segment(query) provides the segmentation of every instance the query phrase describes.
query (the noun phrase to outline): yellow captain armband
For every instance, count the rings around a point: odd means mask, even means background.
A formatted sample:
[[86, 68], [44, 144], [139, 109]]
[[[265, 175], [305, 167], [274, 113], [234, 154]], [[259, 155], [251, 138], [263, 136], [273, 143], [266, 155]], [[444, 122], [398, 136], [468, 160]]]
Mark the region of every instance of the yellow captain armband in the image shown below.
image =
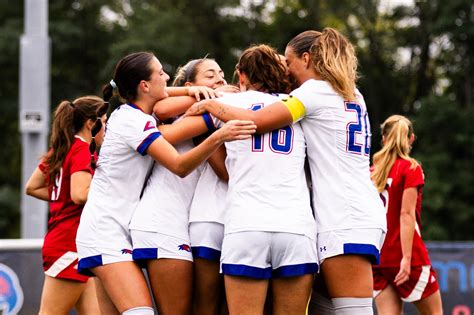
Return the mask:
[[305, 108], [301, 101], [299, 100], [295, 97], [291, 95], [287, 98], [282, 100], [282, 102], [286, 105], [290, 112], [292, 116], [294, 122], [298, 121], [299, 119], [305, 115]]

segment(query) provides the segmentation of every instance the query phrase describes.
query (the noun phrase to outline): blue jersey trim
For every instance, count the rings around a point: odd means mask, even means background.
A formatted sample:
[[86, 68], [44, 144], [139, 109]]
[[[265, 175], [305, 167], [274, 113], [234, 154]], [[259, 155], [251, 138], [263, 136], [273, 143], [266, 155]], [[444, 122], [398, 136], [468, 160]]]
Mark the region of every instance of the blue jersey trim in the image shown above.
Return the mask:
[[318, 269], [318, 264], [316, 263], [303, 263], [305, 264], [301, 264], [282, 266], [272, 271], [272, 277], [276, 278], [280, 277], [284, 277], [301, 276], [306, 274], [310, 274], [317, 273]]
[[159, 131], [151, 133], [147, 138], [146, 138], [143, 140], [141, 144], [137, 147], [137, 151], [143, 156], [144, 156], [148, 153], [146, 152], [148, 148], [154, 140], [161, 136], [161, 134]]
[[143, 112], [143, 111], [140, 107], [135, 104], [127, 102], [126, 104], [135, 109], [137, 109]]
[[78, 263], [78, 273], [88, 276], [94, 276], [94, 274], [89, 270], [92, 268], [103, 265], [102, 256], [103, 255], [94, 255], [96, 256], [91, 256], [80, 259]]
[[202, 116], [207, 127], [210, 131], [216, 130], [216, 128], [214, 124], [212, 119], [211, 118], [209, 113], [206, 113], [202, 115]]
[[365, 255], [369, 256], [370, 259], [373, 265], [378, 265], [380, 261], [380, 253], [379, 251], [374, 245], [370, 244], [363, 244], [347, 243], [345, 244], [344, 245], [344, 254], [354, 254]]
[[226, 264], [222, 263], [222, 273], [225, 275], [242, 276], [259, 279], [270, 279], [272, 275], [272, 267], [265, 268], [261, 268], [250, 266], [234, 264]]
[[157, 259], [158, 257], [158, 248], [136, 248], [138, 249], [133, 249], [132, 256], [133, 260], [138, 260]]
[[221, 252], [218, 250], [212, 248], [201, 246], [197, 246], [199, 247], [192, 247], [192, 253], [194, 258], [201, 258], [213, 261], [220, 261]]

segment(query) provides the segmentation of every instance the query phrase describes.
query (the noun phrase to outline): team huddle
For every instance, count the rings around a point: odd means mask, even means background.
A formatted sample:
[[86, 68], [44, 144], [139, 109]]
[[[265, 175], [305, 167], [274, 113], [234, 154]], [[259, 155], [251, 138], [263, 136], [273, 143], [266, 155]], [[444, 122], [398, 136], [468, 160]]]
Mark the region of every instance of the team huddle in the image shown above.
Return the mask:
[[[287, 44], [284, 57], [268, 45], [254, 45], [243, 51], [236, 65], [237, 85], [228, 85], [218, 62], [209, 58], [194, 59], [178, 69], [171, 88], [166, 86], [169, 79], [157, 57], [149, 52], [132, 53], [119, 60], [111, 81], [104, 87], [103, 98], [88, 96], [60, 103], [55, 113], [49, 150], [27, 183], [27, 194], [50, 202], [50, 218], [43, 248], [45, 278], [40, 314], [67, 314], [74, 306], [79, 314], [154, 314], [154, 304], [159, 314], [373, 314], [373, 295], [379, 314], [401, 313], [402, 301], [414, 302], [421, 313], [437, 314], [442, 312], [437, 282], [420, 234], [422, 172], [418, 162], [408, 156], [414, 136], [410, 121], [402, 116], [391, 116], [382, 127], [384, 144], [370, 169], [371, 128], [365, 100], [356, 87], [357, 60], [353, 46], [336, 30], [327, 27], [323, 32], [307, 31], [296, 36]], [[109, 99], [119, 95], [125, 102], [106, 116]]]

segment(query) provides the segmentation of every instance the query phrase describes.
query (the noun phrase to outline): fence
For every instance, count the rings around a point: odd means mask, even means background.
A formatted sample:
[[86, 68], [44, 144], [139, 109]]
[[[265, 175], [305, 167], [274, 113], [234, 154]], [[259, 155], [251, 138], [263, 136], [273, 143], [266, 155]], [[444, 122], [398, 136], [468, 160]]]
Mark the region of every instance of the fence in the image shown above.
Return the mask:
[[[44, 277], [42, 269], [42, 262], [41, 253], [42, 239], [21, 239], [19, 240], [0, 240], [0, 314], [17, 314], [24, 315], [37, 314]], [[469, 315], [474, 314], [474, 242], [426, 242], [433, 266], [436, 270], [443, 301], [444, 314], [450, 315]], [[415, 308], [411, 305], [406, 305], [404, 314], [416, 314]]]

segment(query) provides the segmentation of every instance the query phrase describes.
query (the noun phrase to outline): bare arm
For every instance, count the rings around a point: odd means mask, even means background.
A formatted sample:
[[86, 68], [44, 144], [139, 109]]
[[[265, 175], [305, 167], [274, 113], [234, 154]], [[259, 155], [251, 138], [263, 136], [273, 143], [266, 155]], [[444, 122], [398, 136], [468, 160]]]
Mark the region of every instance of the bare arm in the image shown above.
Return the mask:
[[92, 174], [86, 171], [80, 171], [72, 174], [71, 177], [70, 187], [71, 199], [75, 204], [81, 205], [86, 203], [89, 190], [92, 179]]
[[217, 97], [217, 93], [211, 88], [204, 86], [185, 86], [181, 87], [166, 87], [166, 92], [167, 92], [169, 96], [184, 96], [188, 95], [193, 97], [198, 101], [200, 100], [202, 95], [205, 99], [212, 98], [213, 98]]
[[163, 136], [168, 142], [172, 144], [176, 144], [192, 138], [199, 135], [204, 133], [209, 130], [206, 125], [202, 116], [194, 116], [190, 117], [187, 117], [173, 124], [163, 125], [158, 126], [159, 130]]
[[155, 103], [153, 110], [156, 116], [162, 121], [164, 121], [170, 118], [173, 118], [182, 114], [191, 106], [196, 102], [195, 98], [191, 96], [172, 96], [174, 97], [169, 97], [162, 99]]
[[186, 116], [201, 114], [206, 111], [211, 113], [216, 117], [224, 122], [226, 121], [238, 119], [251, 120], [257, 125], [257, 133], [264, 133], [292, 124], [293, 120], [291, 113], [287, 107], [283, 102], [276, 102], [265, 107], [257, 111], [243, 109], [227, 105], [215, 99], [210, 99], [208, 100], [204, 100], [195, 104], [186, 112]]
[[394, 280], [397, 285], [400, 285], [408, 280], [411, 270], [412, 247], [415, 230], [415, 214], [418, 191], [417, 187], [411, 187], [405, 189], [403, 193], [402, 200], [400, 218], [400, 233], [402, 252], [402, 260], [400, 264], [400, 270]]
[[200, 101], [202, 95], [205, 99], [216, 98], [223, 92], [235, 92], [238, 88], [231, 86], [224, 86], [214, 90], [204, 86], [190, 86], [188, 87], [167, 87], [166, 90], [169, 96], [156, 102], [153, 110], [156, 116], [163, 121], [170, 118], [173, 118], [182, 114], [197, 101]]
[[226, 150], [224, 145], [221, 145], [207, 160], [213, 170], [220, 179], [228, 183], [229, 177], [225, 164], [226, 154]]
[[48, 201], [50, 200], [48, 188], [46, 184], [45, 178], [38, 166], [28, 180], [26, 184], [25, 190], [26, 194], [41, 200]]
[[[183, 141], [188, 140], [204, 133], [209, 130], [201, 116], [189, 116], [176, 123], [167, 125], [161, 125], [158, 127], [164, 138], [170, 143], [174, 145]], [[222, 144], [207, 160], [214, 171], [219, 178], [227, 182], [229, 177], [225, 165], [226, 152], [225, 148]]]
[[171, 144], [164, 139], [164, 137], [160, 137], [151, 143], [147, 150], [149, 155], [172, 172], [181, 177], [184, 177], [192, 171], [209, 157], [223, 142], [228, 141], [241, 140], [249, 138], [255, 131], [256, 126], [250, 121], [231, 121], [215, 132], [198, 146], [180, 155]]

